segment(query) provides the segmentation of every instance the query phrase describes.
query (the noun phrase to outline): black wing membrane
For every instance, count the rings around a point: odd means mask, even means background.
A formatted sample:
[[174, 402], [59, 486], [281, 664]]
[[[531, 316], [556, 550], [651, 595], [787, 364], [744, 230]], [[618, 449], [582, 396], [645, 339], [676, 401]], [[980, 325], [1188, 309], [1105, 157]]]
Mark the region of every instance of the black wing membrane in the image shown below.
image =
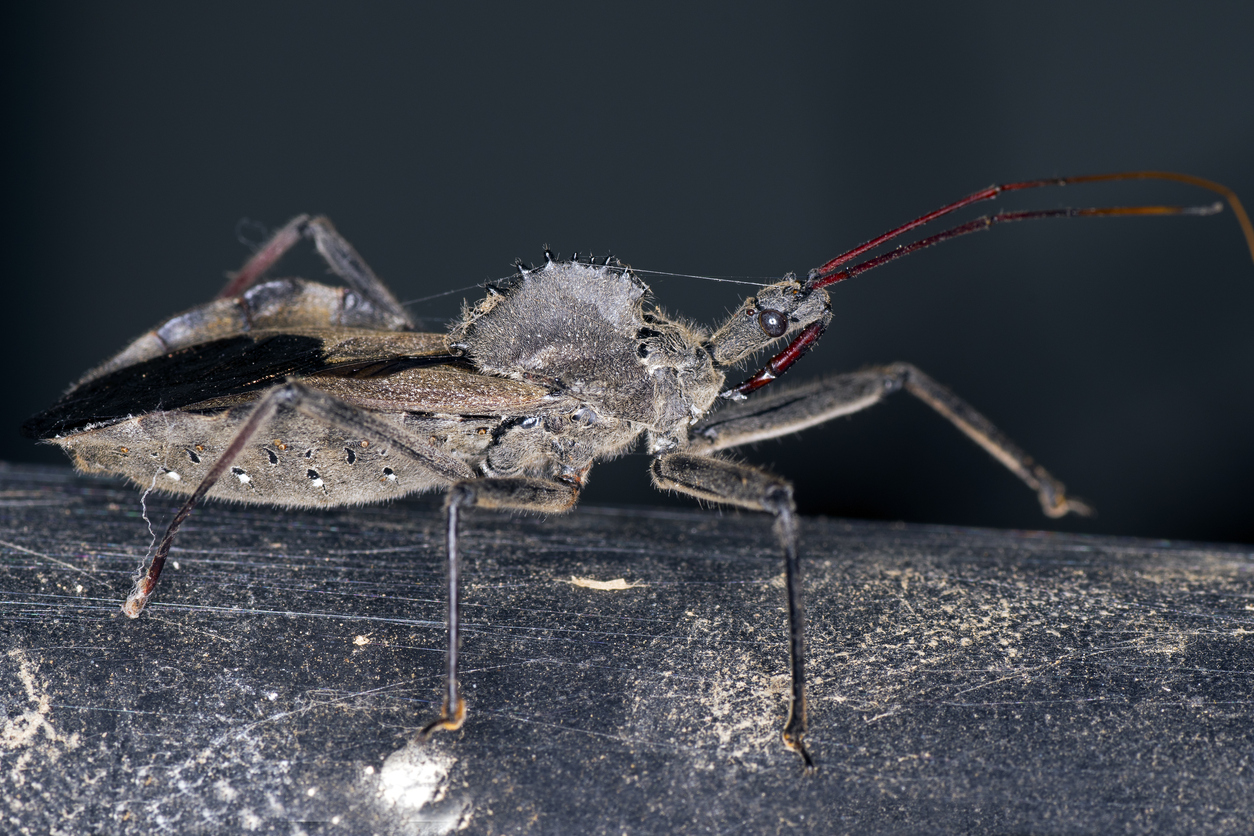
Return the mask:
[[261, 391], [292, 376], [305, 377], [320, 373], [342, 377], [383, 377], [410, 368], [465, 363], [455, 355], [397, 356], [345, 363], [328, 363], [323, 351], [324, 341], [316, 337], [288, 334], [257, 336], [241, 335], [190, 346], [104, 375], [68, 392], [56, 405], [24, 422], [21, 433], [28, 438], [45, 439], [80, 431], [93, 424], [106, 424], [158, 410], [176, 410], [209, 400]]

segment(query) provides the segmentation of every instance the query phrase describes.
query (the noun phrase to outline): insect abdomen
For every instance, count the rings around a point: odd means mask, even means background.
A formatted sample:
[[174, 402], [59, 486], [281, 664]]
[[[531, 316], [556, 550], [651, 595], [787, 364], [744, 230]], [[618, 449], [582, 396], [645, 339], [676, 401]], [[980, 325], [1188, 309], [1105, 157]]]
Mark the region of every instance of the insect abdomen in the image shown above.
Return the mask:
[[[291, 507], [325, 507], [378, 502], [445, 486], [445, 482], [403, 456], [391, 455], [384, 445], [311, 421], [298, 414], [279, 415], [271, 424], [263, 441], [247, 446], [208, 493], [210, 497], [240, 502]], [[207, 414], [172, 411], [156, 412], [48, 440], [64, 449], [81, 472], [122, 475], [143, 488], [152, 487], [169, 493], [190, 494], [208, 473], [237, 432], [248, 411], [247, 407]]]

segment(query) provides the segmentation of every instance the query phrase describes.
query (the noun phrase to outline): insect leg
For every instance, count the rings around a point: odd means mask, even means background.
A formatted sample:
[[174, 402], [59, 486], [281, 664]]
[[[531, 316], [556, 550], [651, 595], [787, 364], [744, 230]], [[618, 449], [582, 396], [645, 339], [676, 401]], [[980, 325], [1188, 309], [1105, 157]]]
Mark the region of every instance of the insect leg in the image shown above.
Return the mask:
[[887, 366], [831, 376], [752, 400], [730, 404], [694, 427], [693, 438], [704, 450], [715, 451], [786, 435], [866, 408], [897, 391], [907, 391], [927, 404], [997, 459], [1037, 494], [1044, 513], [1056, 519], [1069, 512], [1087, 516], [1093, 511], [1084, 501], [1066, 496], [1065, 486], [997, 429], [987, 418], [912, 364], [898, 363]]
[[333, 272], [361, 297], [379, 320], [378, 326], [393, 330], [413, 330], [413, 322], [403, 307], [347, 240], [343, 238], [324, 215], [312, 219], [307, 215], [299, 215], [280, 228], [231, 278], [227, 285], [218, 295], [219, 299], [238, 297], [254, 284], [304, 236], [312, 238], [318, 252]]
[[269, 240], [256, 251], [235, 274], [229, 274], [229, 280], [225, 288], [219, 293], [217, 298], [222, 299], [238, 296], [250, 287], [276, 263], [299, 241], [310, 216], [302, 214], [294, 218], [273, 234]]
[[804, 664], [804, 615], [800, 565], [797, 548], [797, 527], [792, 485], [782, 478], [750, 466], [698, 454], [677, 452], [664, 455], [654, 460], [651, 466], [653, 481], [659, 489], [676, 491], [702, 499], [772, 513], [775, 517], [775, 530], [785, 556], [785, 571], [789, 632], [791, 691], [789, 715], [782, 732], [784, 744], [801, 756], [808, 770], [815, 766], [802, 741], [807, 729]]
[[578, 499], [578, 486], [564, 482], [522, 477], [490, 477], [459, 482], [450, 488], [447, 501], [448, 647], [447, 651], [446, 694], [439, 716], [422, 729], [419, 736], [424, 739], [437, 730], [458, 730], [464, 722], [467, 710], [459, 688], [460, 602], [460, 572], [459, 521], [462, 508], [477, 507], [555, 513], [567, 512]]
[[342, 237], [324, 215], [308, 221], [306, 234], [313, 238], [317, 250], [335, 274], [344, 280], [346, 284], [359, 294], [374, 308], [395, 322], [389, 327], [399, 330], [412, 330], [414, 326], [407, 312], [387, 287], [375, 274], [347, 240]]
[[253, 437], [269, 422], [280, 408], [293, 409], [315, 419], [386, 443], [392, 451], [421, 464], [435, 475], [451, 483], [474, 477], [473, 471], [461, 460], [440, 451], [398, 424], [298, 382], [290, 381], [264, 393], [244, 423], [205, 477], [176, 513], [161, 541], [147, 572], [136, 584], [123, 606], [124, 613], [131, 618], [138, 617], [154, 589], [178, 529], [198, 503], [224, 474]]

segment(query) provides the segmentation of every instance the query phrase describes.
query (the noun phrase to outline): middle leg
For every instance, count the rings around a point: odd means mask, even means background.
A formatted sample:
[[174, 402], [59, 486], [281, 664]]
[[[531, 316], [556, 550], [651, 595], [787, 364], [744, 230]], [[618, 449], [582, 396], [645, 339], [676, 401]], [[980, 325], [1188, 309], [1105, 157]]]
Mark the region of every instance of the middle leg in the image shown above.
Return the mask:
[[789, 638], [791, 690], [789, 715], [781, 734], [785, 745], [801, 756], [808, 770], [815, 766], [802, 741], [807, 730], [804, 661], [804, 615], [800, 565], [797, 546], [797, 520], [792, 485], [784, 479], [754, 467], [705, 455], [677, 452], [661, 456], [653, 461], [651, 468], [654, 483], [659, 489], [676, 491], [701, 499], [774, 514], [776, 535], [784, 552]]

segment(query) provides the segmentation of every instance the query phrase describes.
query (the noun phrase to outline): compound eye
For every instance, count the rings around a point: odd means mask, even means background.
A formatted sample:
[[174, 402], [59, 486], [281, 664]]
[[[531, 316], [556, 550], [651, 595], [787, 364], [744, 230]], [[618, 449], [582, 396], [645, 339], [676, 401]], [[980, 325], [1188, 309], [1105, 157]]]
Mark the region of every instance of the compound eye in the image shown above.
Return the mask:
[[763, 331], [770, 337], [778, 337], [783, 335], [787, 330], [788, 325], [787, 318], [783, 313], [769, 309], [763, 309], [758, 316], [759, 323]]

